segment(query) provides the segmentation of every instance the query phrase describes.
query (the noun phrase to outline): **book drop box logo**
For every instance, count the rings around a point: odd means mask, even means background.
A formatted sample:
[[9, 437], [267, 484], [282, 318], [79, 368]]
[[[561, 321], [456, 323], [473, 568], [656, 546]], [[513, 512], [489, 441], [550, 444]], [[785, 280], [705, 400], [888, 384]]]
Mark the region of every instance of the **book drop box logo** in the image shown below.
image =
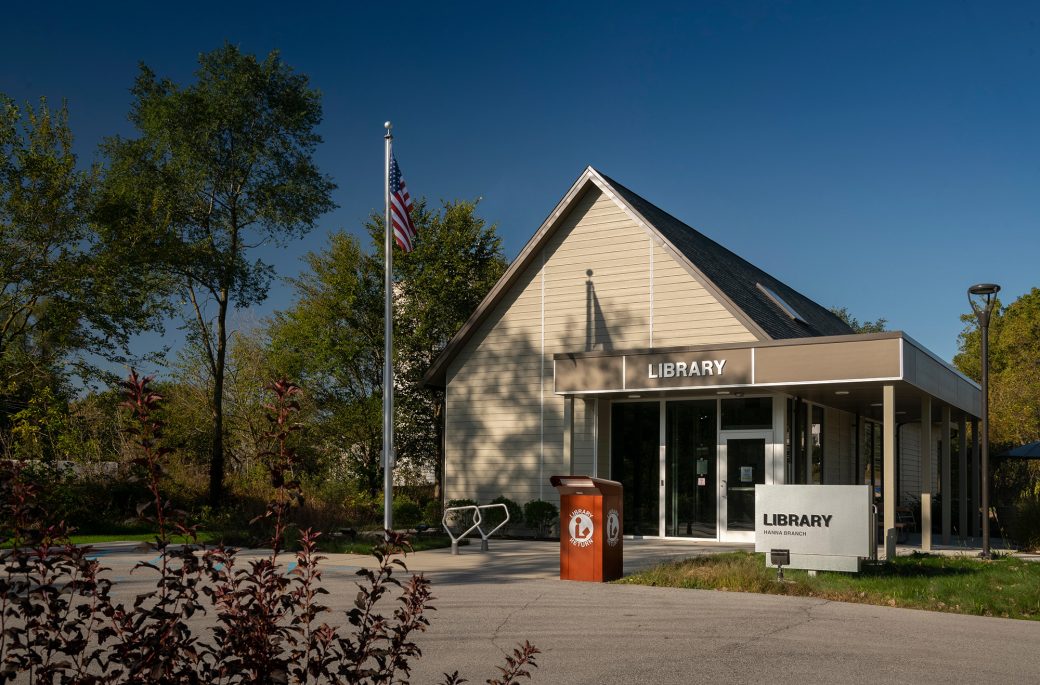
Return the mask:
[[571, 544], [581, 547], [587, 547], [592, 544], [593, 540], [594, 526], [592, 513], [586, 509], [579, 508], [572, 511], [570, 516], [568, 528], [570, 537]]

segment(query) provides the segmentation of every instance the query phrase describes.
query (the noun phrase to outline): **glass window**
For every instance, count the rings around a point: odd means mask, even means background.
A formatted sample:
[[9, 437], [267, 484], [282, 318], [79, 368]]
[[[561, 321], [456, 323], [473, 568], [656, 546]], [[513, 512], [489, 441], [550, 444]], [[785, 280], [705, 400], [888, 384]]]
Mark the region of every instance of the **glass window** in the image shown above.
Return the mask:
[[743, 398], [723, 399], [721, 403], [721, 430], [772, 429], [772, 398], [767, 396], [762, 398]]
[[804, 318], [791, 305], [772, 289], [757, 282], [757, 288], [764, 293], [783, 311], [792, 319], [800, 322], [805, 323]]
[[625, 535], [659, 535], [659, 488], [660, 402], [612, 403], [611, 424], [611, 478], [623, 483], [623, 526]]
[[812, 484], [824, 484], [824, 462], [823, 439], [824, 409], [819, 406], [812, 406], [811, 441], [812, 467]]
[[717, 525], [717, 453], [716, 400], [669, 401], [666, 405], [666, 536], [697, 537], [715, 537]]

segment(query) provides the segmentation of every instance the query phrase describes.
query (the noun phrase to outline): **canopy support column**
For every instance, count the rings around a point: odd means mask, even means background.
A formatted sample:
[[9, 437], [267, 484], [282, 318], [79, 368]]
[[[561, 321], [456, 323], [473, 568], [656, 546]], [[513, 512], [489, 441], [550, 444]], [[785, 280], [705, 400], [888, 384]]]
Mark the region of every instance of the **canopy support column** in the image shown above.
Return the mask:
[[895, 389], [893, 385], [884, 385], [883, 390], [883, 465], [884, 535], [886, 555], [886, 559], [894, 559], [896, 555], [896, 530], [895, 526], [896, 492], [896, 459], [895, 454], [896, 436], [895, 413]]
[[933, 444], [932, 431], [931, 397], [925, 394], [921, 400], [920, 458], [920, 493], [921, 515], [921, 551], [926, 552], [932, 551], [932, 481], [934, 471], [932, 459], [932, 448]]

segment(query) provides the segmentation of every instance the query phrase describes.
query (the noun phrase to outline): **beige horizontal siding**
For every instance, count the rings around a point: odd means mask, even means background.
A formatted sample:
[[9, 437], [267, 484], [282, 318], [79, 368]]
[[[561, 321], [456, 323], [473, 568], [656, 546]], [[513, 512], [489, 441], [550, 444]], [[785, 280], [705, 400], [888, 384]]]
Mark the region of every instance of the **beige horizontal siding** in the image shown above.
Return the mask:
[[697, 280], [661, 246], [655, 244], [653, 248], [654, 309], [653, 316], [653, 347], [664, 347], [681, 345], [752, 341], [757, 339], [744, 325]]

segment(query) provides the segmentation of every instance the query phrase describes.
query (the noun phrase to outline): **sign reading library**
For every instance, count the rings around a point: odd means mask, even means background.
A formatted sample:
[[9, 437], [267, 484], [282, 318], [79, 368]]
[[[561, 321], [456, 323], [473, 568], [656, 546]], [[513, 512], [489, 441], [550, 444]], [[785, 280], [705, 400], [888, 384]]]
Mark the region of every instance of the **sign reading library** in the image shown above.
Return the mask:
[[755, 489], [755, 540], [757, 552], [768, 552], [773, 549], [788, 549], [793, 554], [856, 557], [869, 556], [870, 532], [870, 487], [863, 485], [757, 485]]
[[625, 356], [625, 389], [639, 389], [693, 387], [721, 385], [742, 385], [751, 383], [751, 358], [748, 350], [733, 349], [714, 353], [676, 353], [634, 354]]

